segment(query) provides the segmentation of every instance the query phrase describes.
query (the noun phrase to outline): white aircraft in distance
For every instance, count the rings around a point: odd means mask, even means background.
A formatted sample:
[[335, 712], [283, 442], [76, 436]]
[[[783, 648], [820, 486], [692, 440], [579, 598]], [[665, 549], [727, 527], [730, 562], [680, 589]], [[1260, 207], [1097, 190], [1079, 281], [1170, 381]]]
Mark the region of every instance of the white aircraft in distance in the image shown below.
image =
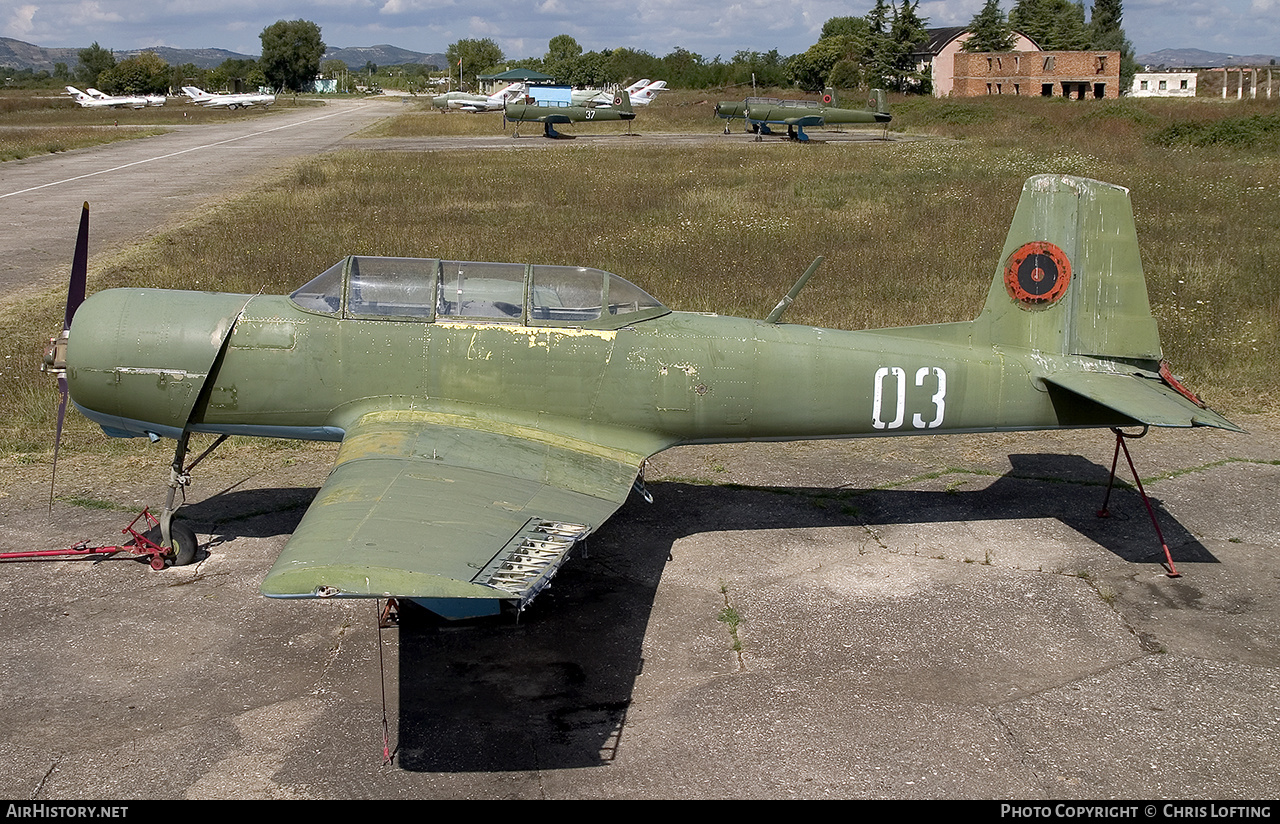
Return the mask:
[[649, 84], [632, 95], [632, 105], [648, 105], [656, 97], [659, 92], [667, 90], [667, 85], [665, 81], [659, 80]]
[[65, 86], [67, 91], [81, 107], [90, 108], [111, 108], [128, 107], [139, 109], [147, 106], [147, 99], [140, 96], [109, 96], [92, 89], [88, 92], [96, 92], [96, 94], [86, 92], [70, 86]]
[[501, 111], [508, 102], [513, 102], [525, 95], [528, 86], [522, 82], [515, 82], [489, 96], [459, 92], [450, 92], [433, 98], [432, 105], [441, 108], [459, 109], [473, 113], [484, 112]]
[[122, 97], [113, 97], [91, 87], [87, 87], [85, 91], [88, 95], [100, 100], [124, 100], [129, 101], [128, 105], [134, 105], [137, 99], [141, 98], [147, 106], [163, 106], [167, 99], [165, 95], [137, 95]]
[[[647, 105], [656, 96], [658, 92], [666, 89], [666, 81], [656, 81], [652, 82], [648, 79], [642, 79], [625, 88], [633, 105]], [[587, 89], [572, 92], [572, 105], [586, 105], [592, 103], [604, 107], [612, 105], [615, 94], [597, 89]]]
[[192, 86], [185, 86], [181, 89], [194, 103], [211, 108], [226, 108], [233, 109], [258, 105], [268, 106], [275, 101], [275, 95], [267, 93], [239, 93], [235, 94], [221, 93], [209, 93]]

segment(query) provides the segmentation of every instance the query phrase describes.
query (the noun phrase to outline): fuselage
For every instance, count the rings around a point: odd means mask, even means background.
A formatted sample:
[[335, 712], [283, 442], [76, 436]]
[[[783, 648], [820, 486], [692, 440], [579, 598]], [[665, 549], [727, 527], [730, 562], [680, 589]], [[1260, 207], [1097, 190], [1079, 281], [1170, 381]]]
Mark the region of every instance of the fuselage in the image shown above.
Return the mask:
[[1032, 358], [993, 347], [972, 323], [854, 332], [712, 315], [664, 311], [607, 329], [437, 317], [433, 320], [345, 317], [305, 310], [287, 297], [124, 289], [102, 292], [86, 301], [75, 316], [67, 359], [72, 397], [81, 410], [112, 434], [177, 436], [182, 430], [339, 440], [348, 425], [370, 410], [416, 409], [505, 420], [541, 428], [610, 427], [648, 433], [664, 443], [841, 437], [1036, 428], [1061, 424], [1045, 390], [1034, 382]]

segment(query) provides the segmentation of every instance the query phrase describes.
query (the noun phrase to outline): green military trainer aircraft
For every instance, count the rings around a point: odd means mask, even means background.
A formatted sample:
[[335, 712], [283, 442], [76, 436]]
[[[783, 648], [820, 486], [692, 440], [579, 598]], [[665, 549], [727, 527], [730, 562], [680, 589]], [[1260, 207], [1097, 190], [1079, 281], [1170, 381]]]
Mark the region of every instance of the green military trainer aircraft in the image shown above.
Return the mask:
[[[806, 142], [810, 139], [804, 132], [805, 127], [847, 124], [883, 124], [886, 128], [891, 119], [882, 89], [873, 90], [873, 97], [869, 100], [867, 109], [848, 109], [836, 107], [833, 89], [827, 89], [822, 101], [751, 97], [742, 102], [719, 102], [716, 107], [716, 115], [727, 120], [743, 119], [748, 131], [756, 133], [758, 141], [761, 135], [772, 135], [769, 125], [787, 125], [789, 139]], [[726, 124], [725, 133], [729, 134], [729, 124]]]
[[66, 327], [44, 358], [77, 408], [110, 435], [177, 438], [170, 498], [161, 522], [165, 545], [181, 555], [195, 537], [173, 519], [173, 492], [185, 482], [187, 441], [193, 432], [342, 441], [334, 467], [260, 589], [275, 598], [403, 597], [450, 617], [493, 613], [505, 602], [524, 608], [556, 571], [575, 543], [601, 526], [642, 482], [645, 459], [676, 444], [1133, 426], [1238, 428], [1199, 402], [1169, 375], [1149, 305], [1127, 189], [1077, 177], [1042, 175], [1027, 180], [982, 313], [974, 321], [863, 331], [842, 331], [781, 323], [780, 318], [818, 261], [764, 320], [672, 311], [618, 274], [583, 267], [351, 256], [286, 296], [139, 289], [108, 289], [84, 300], [85, 263], [79, 250], [69, 293]]
[[573, 135], [566, 135], [556, 131], [552, 125], [578, 122], [617, 121], [630, 121], [636, 117], [627, 90], [621, 90], [614, 97], [612, 106], [583, 105], [549, 106], [521, 103], [508, 103], [505, 108], [505, 120], [517, 123], [514, 136], [519, 137], [519, 122], [541, 122], [544, 126], [544, 136], [548, 138], [573, 139]]

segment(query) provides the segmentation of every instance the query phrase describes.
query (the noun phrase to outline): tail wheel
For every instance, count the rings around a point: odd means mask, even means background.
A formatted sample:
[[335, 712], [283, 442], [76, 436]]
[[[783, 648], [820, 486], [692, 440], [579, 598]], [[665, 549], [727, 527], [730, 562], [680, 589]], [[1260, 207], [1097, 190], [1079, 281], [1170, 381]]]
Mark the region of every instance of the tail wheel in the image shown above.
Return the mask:
[[[166, 556], [172, 566], [181, 566], [188, 565], [194, 562], [198, 548], [198, 540], [193, 530], [185, 523], [173, 520], [170, 524], [170, 530], [172, 546]], [[143, 537], [157, 544], [162, 544], [161, 528], [157, 525], [146, 532]]]

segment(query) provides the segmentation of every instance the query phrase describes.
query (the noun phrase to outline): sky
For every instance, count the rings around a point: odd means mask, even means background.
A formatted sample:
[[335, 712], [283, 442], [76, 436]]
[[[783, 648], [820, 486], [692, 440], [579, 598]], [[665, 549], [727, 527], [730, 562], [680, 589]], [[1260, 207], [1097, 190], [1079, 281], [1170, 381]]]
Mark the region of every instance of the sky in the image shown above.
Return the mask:
[[[95, 42], [111, 50], [130, 50], [156, 46], [183, 48], [219, 48], [250, 55], [260, 54], [260, 31], [277, 20], [307, 19], [320, 25], [323, 42], [336, 47], [391, 45], [425, 53], [442, 52], [459, 39], [492, 38], [510, 60], [544, 56], [551, 37], [569, 33], [587, 52], [625, 46], [663, 56], [680, 47], [711, 59], [730, 60], [737, 51], [778, 51], [784, 56], [802, 52], [815, 42], [824, 22], [834, 16], [865, 16], [874, 0], [533, 0], [529, 3], [491, 0], [257, 0], [45, 0], [0, 0], [0, 35], [41, 46], [83, 48]], [[1138, 55], [1168, 48], [1191, 48], [1234, 54], [1280, 54], [1280, 0], [1126, 0], [1122, 24]], [[918, 10], [929, 26], [968, 25], [984, 0], [921, 0]]]

